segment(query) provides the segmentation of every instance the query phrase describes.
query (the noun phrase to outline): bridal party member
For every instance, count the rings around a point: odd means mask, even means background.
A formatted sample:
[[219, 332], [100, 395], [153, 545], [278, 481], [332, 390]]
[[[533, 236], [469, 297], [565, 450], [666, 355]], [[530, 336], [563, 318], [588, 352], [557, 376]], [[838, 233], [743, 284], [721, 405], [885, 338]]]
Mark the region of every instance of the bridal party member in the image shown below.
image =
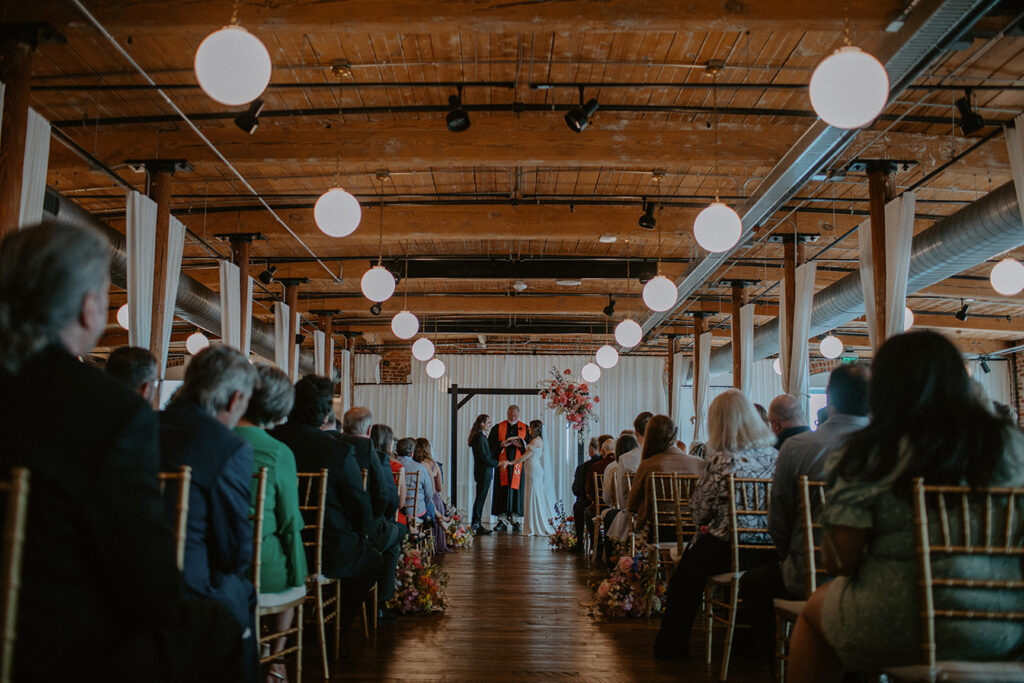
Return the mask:
[[490, 534], [491, 530], [481, 526], [481, 522], [484, 506], [492, 481], [494, 468], [498, 466], [498, 462], [492, 455], [486, 434], [491, 428], [491, 418], [485, 414], [479, 414], [475, 420], [468, 439], [474, 458], [474, 480], [476, 487], [475, 496], [472, 509], [472, 529], [475, 534]]
[[492, 513], [500, 519], [494, 531], [506, 531], [510, 525], [513, 532], [520, 533], [523, 514], [523, 475], [524, 465], [520, 462], [511, 467], [503, 463], [511, 463], [525, 453], [528, 436], [527, 425], [519, 420], [520, 410], [518, 406], [513, 404], [508, 407], [506, 420], [499, 423], [491, 429], [488, 439], [491, 453], [495, 455], [499, 464], [498, 475], [495, 479], [492, 501]]

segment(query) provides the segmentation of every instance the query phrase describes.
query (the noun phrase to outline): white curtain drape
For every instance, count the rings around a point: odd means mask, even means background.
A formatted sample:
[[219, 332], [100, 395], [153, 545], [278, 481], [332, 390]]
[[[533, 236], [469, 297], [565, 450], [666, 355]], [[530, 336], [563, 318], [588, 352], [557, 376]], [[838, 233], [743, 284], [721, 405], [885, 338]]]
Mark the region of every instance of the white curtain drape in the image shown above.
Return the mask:
[[987, 397], [992, 400], [1014, 407], [1013, 388], [1014, 381], [1011, 362], [1004, 358], [989, 358], [987, 362], [989, 373], [984, 372], [978, 359], [970, 360], [966, 364], [973, 379], [981, 385]]
[[692, 410], [685, 410], [686, 405], [692, 407], [692, 392], [688, 392], [683, 387], [689, 387], [689, 379], [692, 368], [692, 359], [687, 352], [679, 351], [674, 354], [674, 360], [673, 364], [674, 372], [673, 382], [674, 386], [674, 414], [670, 415], [677, 426], [680, 438], [684, 438], [690, 432], [686, 427], [690, 424], [689, 419]]
[[755, 304], [746, 304], [740, 308], [739, 333], [740, 371], [741, 375], [737, 384], [744, 393], [749, 397], [753, 362], [753, 341]]
[[[886, 337], [902, 334], [907, 283], [913, 234], [916, 198], [914, 192], [907, 192], [887, 203], [885, 207], [886, 249]], [[872, 267], [871, 234], [870, 220], [865, 220], [859, 227], [860, 274], [865, 303], [866, 315], [872, 348], [877, 348], [875, 328], [874, 285]]]
[[21, 199], [19, 217], [19, 226], [23, 227], [37, 223], [42, 220], [48, 165], [51, 129], [50, 123], [31, 107], [28, 112], [28, 120], [21, 192]]
[[1004, 130], [1013, 180], [1019, 209], [1024, 217], [1024, 114], [1020, 114], [1015, 118], [1013, 127], [1005, 127]]
[[696, 370], [694, 381], [693, 403], [694, 413], [692, 418], [693, 426], [693, 441], [700, 441], [704, 440], [704, 429], [709, 392], [709, 374], [710, 356], [712, 344], [712, 332], [705, 332], [700, 335], [700, 354], [699, 359], [694, 359], [694, 366]]
[[129, 318], [128, 339], [131, 346], [149, 349], [151, 341], [156, 237], [157, 203], [137, 191], [127, 193], [126, 209], [127, 295]]
[[237, 349], [242, 350], [242, 334], [240, 278], [240, 271], [237, 265], [222, 259], [219, 265], [220, 301], [221, 309], [221, 331], [222, 343]]
[[288, 350], [293, 344], [288, 343], [295, 338], [290, 334], [290, 311], [288, 305], [279, 301], [274, 303], [274, 339], [275, 363], [282, 371], [291, 376], [288, 360]]
[[242, 318], [241, 345], [240, 350], [248, 359], [251, 349], [252, 327], [253, 303], [253, 296], [254, 280], [251, 276], [246, 278], [246, 291], [242, 293], [246, 313]]
[[339, 356], [339, 364], [338, 368], [340, 377], [339, 384], [339, 391], [341, 399], [341, 405], [346, 409], [351, 406], [348, 405], [352, 383], [352, 379], [350, 370], [351, 366], [350, 358], [352, 353], [347, 349], [341, 349]]
[[327, 364], [325, 370], [325, 375], [329, 378], [333, 378], [334, 367], [335, 345], [333, 337], [328, 337], [326, 341], [328, 348]]
[[[785, 329], [785, 324], [780, 325], [782, 381], [785, 392], [801, 399], [806, 405], [809, 395], [809, 356], [808, 339], [810, 332], [810, 312], [814, 291], [816, 272], [816, 262], [810, 262], [798, 266], [795, 271], [795, 294], [793, 322], [793, 338], [789, 339], [789, 331]], [[784, 295], [780, 300], [780, 321], [786, 321], [787, 307]]]
[[[356, 354], [354, 376], [352, 381], [357, 384], [380, 384], [380, 364], [382, 357], [377, 354]], [[424, 364], [414, 362], [413, 372], [415, 372], [417, 366], [423, 366]]]
[[326, 342], [326, 334], [320, 330], [314, 330], [313, 334], [314, 350], [314, 373], [319, 376], [329, 376], [325, 363], [324, 353]]
[[292, 311], [291, 320], [290, 336], [291, 344], [291, 369], [289, 375], [293, 383], [297, 382], [300, 377], [300, 357], [301, 345], [296, 342], [297, 336], [300, 332], [301, 320], [298, 310]]
[[167, 363], [167, 357], [175, 312], [186, 229], [183, 223], [174, 217], [170, 217], [168, 228], [167, 268], [165, 274], [164, 322], [163, 326], [164, 338], [161, 346], [160, 373], [162, 379]]

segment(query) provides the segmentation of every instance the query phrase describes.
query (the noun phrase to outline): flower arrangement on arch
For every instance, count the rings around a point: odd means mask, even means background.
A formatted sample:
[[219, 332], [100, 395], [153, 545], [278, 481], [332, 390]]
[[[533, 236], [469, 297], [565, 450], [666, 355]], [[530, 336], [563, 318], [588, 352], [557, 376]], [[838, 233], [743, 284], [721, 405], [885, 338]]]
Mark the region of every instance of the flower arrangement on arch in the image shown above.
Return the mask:
[[396, 572], [396, 589], [394, 597], [388, 602], [388, 607], [404, 614], [442, 612], [446, 609], [446, 595], [448, 575], [439, 569], [438, 565], [423, 557], [420, 551], [406, 542], [403, 546]]
[[577, 432], [577, 442], [583, 443], [586, 428], [599, 420], [593, 411], [596, 404], [600, 402], [599, 396], [591, 394], [589, 383], [579, 380], [569, 368], [560, 373], [556, 367], [552, 367], [549, 379], [539, 382], [541, 398], [545, 399], [547, 407], [564, 417], [568, 426]]
[[576, 545], [577, 541], [574, 528], [572, 524], [574, 518], [565, 516], [564, 504], [559, 500], [554, 506], [554, 518], [549, 518], [548, 523], [555, 528], [555, 532], [549, 536], [549, 545], [558, 550], [570, 550]]
[[596, 587], [596, 607], [601, 614], [608, 617], [643, 617], [647, 615], [648, 602], [652, 603], [651, 614], [663, 612], [667, 590], [666, 583], [649, 561], [647, 548], [642, 548], [635, 556], [623, 555], [615, 562], [609, 577], [601, 581]]

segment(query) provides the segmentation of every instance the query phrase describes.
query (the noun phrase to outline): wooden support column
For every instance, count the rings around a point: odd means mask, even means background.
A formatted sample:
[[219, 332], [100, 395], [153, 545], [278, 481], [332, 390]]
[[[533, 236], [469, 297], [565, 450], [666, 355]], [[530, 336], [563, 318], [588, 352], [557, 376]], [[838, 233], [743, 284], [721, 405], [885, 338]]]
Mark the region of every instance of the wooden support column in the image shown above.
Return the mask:
[[732, 281], [731, 286], [732, 297], [731, 304], [732, 359], [733, 363], [733, 387], [741, 390], [747, 389], [741, 386], [742, 365], [741, 360], [741, 335], [740, 312], [741, 307], [747, 303], [746, 283], [742, 281]]
[[320, 323], [325, 336], [323, 352], [324, 356], [323, 361], [326, 372], [331, 365], [332, 356], [331, 341], [333, 334], [333, 316], [329, 314], [320, 316]]
[[289, 308], [289, 332], [286, 338], [287, 342], [287, 363], [288, 373], [291, 377], [295, 362], [295, 355], [297, 354], [296, 341], [296, 336], [298, 333], [298, 291], [300, 284], [296, 282], [289, 282], [285, 281], [285, 302]]
[[674, 419], [675, 412], [674, 411], [676, 387], [675, 383], [674, 372], [675, 335], [667, 335], [668, 345], [668, 352], [667, 365], [669, 382], [668, 383], [668, 415]]
[[873, 161], [868, 163], [869, 199], [871, 244], [875, 315], [875, 334], [876, 350], [886, 341], [888, 324], [886, 312], [887, 286], [887, 263], [885, 205], [894, 194], [892, 183], [894, 179], [892, 162], [882, 161]]
[[[165, 168], [153, 168], [150, 173], [148, 195], [157, 205], [157, 215], [155, 236], [154, 269], [150, 350], [158, 360], [166, 357], [164, 320], [165, 316], [165, 301], [167, 297], [167, 280], [171, 200], [172, 192], [173, 172]], [[165, 368], [159, 368], [160, 377], [163, 377]]]
[[2, 131], [0, 135], [0, 236], [18, 229], [19, 225], [30, 94], [30, 84], [34, 46], [16, 38], [7, 38], [0, 46], [0, 79], [5, 85], [2, 116]]
[[348, 349], [350, 354], [349, 359], [349, 392], [348, 401], [349, 408], [353, 407], [355, 403], [354, 399], [355, 373], [356, 364], [355, 357], [356, 340], [355, 335], [348, 338]]

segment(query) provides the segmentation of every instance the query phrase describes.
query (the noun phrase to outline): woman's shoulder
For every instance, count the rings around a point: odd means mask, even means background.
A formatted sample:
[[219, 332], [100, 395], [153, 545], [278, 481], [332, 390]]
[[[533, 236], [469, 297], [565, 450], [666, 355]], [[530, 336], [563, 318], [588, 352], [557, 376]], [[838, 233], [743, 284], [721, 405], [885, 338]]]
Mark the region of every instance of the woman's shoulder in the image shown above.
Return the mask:
[[1005, 430], [1005, 436], [1003, 452], [992, 478], [992, 485], [1013, 486], [1019, 486], [1024, 485], [1024, 433], [1015, 425], [1007, 424]]

